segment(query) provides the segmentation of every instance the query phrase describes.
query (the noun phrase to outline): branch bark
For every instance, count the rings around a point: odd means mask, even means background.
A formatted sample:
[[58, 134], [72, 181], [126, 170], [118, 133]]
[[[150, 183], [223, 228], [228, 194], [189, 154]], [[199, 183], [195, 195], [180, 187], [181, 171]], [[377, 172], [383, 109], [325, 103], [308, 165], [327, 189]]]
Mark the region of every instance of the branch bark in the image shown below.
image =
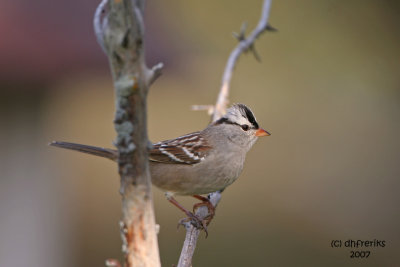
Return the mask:
[[[184, 242], [179, 260], [177, 267], [190, 267], [192, 264], [192, 258], [195, 250], [199, 235], [201, 230], [192, 225], [189, 221], [184, 224], [186, 231], [185, 241]], [[219, 192], [209, 193], [208, 197], [213, 206], [216, 208], [221, 198], [221, 192], [217, 191]], [[207, 207], [203, 206], [196, 209], [195, 215], [202, 219], [208, 216], [209, 212]]]
[[[274, 30], [268, 25], [269, 14], [272, 0], [264, 0], [261, 16], [258, 24], [248, 37], [246, 38], [244, 33], [245, 27], [242, 28], [241, 32], [238, 36], [239, 43], [231, 53], [226, 64], [222, 80], [222, 84], [220, 90], [215, 106], [203, 105], [198, 105], [191, 107], [195, 110], [208, 110], [209, 114], [212, 114], [212, 121], [214, 122], [223, 116], [226, 112], [227, 106], [229, 102], [228, 100], [231, 80], [234, 68], [238, 59], [242, 53], [251, 50], [258, 60], [258, 57], [255, 51], [254, 46], [255, 40], [264, 32], [268, 30]], [[184, 224], [186, 231], [185, 239], [177, 267], [190, 267], [192, 264], [192, 259], [199, 235], [201, 230], [196, 228], [189, 222]], [[221, 199], [221, 192], [218, 191], [207, 195], [212, 204], [216, 207]], [[204, 219], [209, 213], [207, 206], [202, 206], [197, 209], [195, 213], [200, 219]]]
[[119, 152], [118, 164], [121, 183], [120, 192], [122, 196], [122, 216], [120, 224], [123, 243], [122, 249], [125, 257], [125, 266], [160, 266], [155, 220], [151, 189], [151, 182], [148, 163], [148, 150], [150, 145], [147, 135], [147, 112], [146, 100], [149, 86], [160, 74], [162, 64], [150, 70], [145, 63], [145, 53], [143, 44], [144, 28], [143, 22], [144, 0], [103, 0], [96, 11], [94, 19], [95, 33], [99, 43], [108, 57], [114, 83], [116, 111], [114, 121], [114, 126], [117, 133], [115, 144]]

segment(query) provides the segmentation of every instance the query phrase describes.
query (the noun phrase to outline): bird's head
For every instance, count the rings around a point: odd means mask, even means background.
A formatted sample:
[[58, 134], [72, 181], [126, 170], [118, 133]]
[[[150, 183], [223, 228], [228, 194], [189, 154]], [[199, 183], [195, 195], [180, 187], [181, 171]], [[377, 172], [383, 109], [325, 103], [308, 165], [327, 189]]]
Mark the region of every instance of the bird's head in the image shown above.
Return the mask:
[[252, 111], [246, 105], [242, 104], [235, 104], [228, 109], [226, 114], [213, 124], [219, 126], [217, 125], [225, 126], [228, 138], [233, 142], [240, 145], [245, 146], [248, 150], [254, 144], [258, 137], [267, 136], [271, 134], [262, 128], [260, 128]]

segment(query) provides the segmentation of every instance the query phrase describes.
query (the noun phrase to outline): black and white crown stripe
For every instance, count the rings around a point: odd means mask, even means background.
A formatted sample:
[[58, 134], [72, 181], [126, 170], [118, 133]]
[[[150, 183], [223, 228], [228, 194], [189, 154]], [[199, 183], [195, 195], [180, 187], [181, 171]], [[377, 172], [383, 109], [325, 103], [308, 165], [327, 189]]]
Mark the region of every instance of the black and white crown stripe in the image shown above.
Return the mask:
[[152, 149], [150, 153], [150, 160], [159, 162], [172, 163], [195, 164], [200, 162], [204, 160], [207, 154], [207, 151], [211, 148], [204, 139], [199, 132], [195, 132], [190, 134], [179, 137], [175, 139], [159, 142], [154, 144]]
[[242, 104], [235, 104], [234, 107], [237, 107], [239, 111], [242, 115], [243, 117], [247, 118], [248, 121], [253, 125], [256, 130], [257, 128], [258, 130], [259, 126], [253, 113], [246, 105]]
[[255, 129], [259, 129], [259, 126], [253, 113], [246, 105], [242, 104], [235, 104], [230, 108], [228, 109], [226, 114], [220, 119], [215, 123], [218, 124], [235, 124], [240, 126], [244, 125], [248, 125], [250, 127]]

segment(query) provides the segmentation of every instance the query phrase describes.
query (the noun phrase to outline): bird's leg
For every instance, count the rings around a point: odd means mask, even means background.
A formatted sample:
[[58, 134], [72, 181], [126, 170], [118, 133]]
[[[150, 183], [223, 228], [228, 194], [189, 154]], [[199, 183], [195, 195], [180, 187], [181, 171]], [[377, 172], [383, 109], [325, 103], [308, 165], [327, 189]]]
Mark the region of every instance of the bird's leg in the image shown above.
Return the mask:
[[180, 221], [178, 225], [181, 224], [182, 224], [189, 219], [194, 226], [199, 229], [203, 229], [208, 237], [207, 224], [205, 220], [202, 220], [197, 216], [183, 207], [179, 202], [177, 202], [175, 198], [173, 198], [170, 194], [166, 194], [167, 200], [182, 211], [189, 217], [181, 220]]
[[196, 203], [193, 207], [193, 212], [195, 212], [197, 208], [201, 207], [202, 206], [207, 206], [209, 214], [206, 218], [206, 224], [208, 225], [211, 221], [213, 218], [215, 214], [215, 208], [208, 198], [198, 195], [193, 195], [193, 197], [202, 201], [201, 203]]

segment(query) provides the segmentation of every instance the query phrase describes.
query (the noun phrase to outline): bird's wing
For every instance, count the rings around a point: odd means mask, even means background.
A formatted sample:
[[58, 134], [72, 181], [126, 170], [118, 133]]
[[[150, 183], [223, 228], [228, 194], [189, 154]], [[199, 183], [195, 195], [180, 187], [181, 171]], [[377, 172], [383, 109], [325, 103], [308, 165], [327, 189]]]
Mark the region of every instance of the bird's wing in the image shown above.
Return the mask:
[[199, 131], [194, 133], [179, 137], [175, 139], [160, 142], [153, 145], [153, 149], [150, 150], [149, 157], [150, 161], [157, 162], [175, 164], [187, 164], [191, 165], [196, 164], [200, 162], [206, 158], [210, 151], [211, 147]]

